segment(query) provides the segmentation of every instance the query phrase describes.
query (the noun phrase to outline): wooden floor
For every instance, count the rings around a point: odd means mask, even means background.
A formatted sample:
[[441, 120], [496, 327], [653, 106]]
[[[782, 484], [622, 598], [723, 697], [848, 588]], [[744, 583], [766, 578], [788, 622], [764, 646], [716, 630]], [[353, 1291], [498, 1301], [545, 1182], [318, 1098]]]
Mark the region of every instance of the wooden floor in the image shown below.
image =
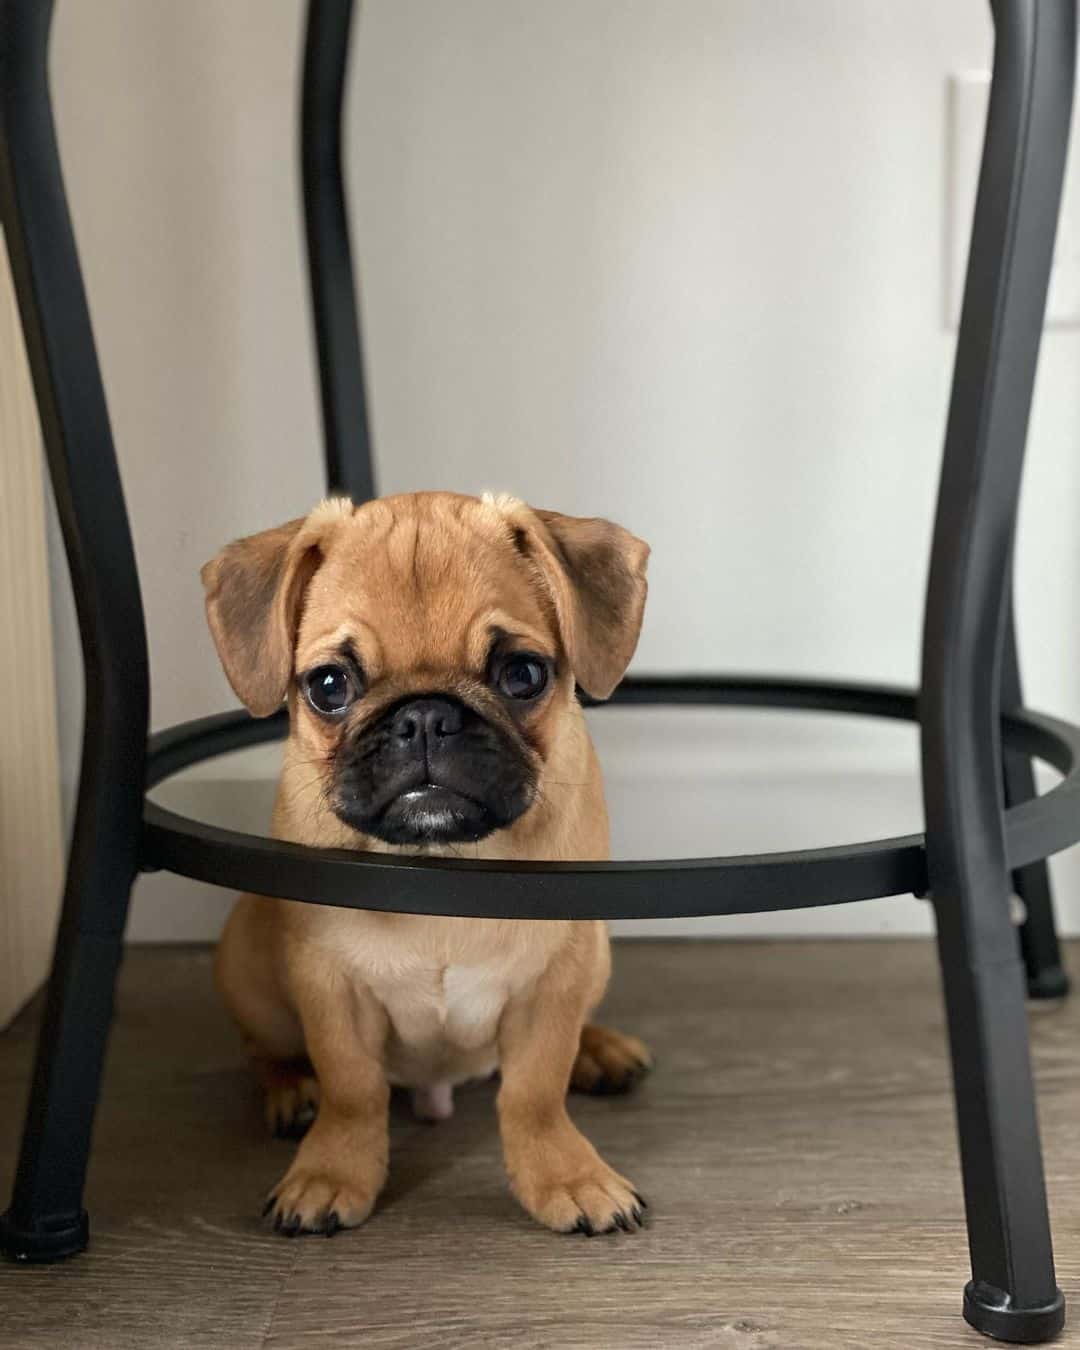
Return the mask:
[[[265, 1231], [257, 1218], [261, 1196], [285, 1167], [292, 1145], [266, 1138], [237, 1043], [211, 992], [210, 955], [205, 949], [134, 949], [124, 969], [88, 1192], [92, 1250], [60, 1268], [0, 1267], [0, 1346], [54, 1350], [362, 1346], [367, 1350], [566, 1347], [572, 1350], [819, 1350], [979, 1346], [958, 1313], [967, 1257], [934, 952], [926, 943], [642, 943], [620, 946], [607, 1017], [649, 1039], [660, 1061], [655, 1074], [632, 1099], [574, 1099], [573, 1114], [612, 1163], [629, 1175], [651, 1201], [647, 1231], [594, 1239], [555, 1236], [535, 1226], [511, 1201], [501, 1174], [490, 1083], [460, 1092], [457, 1117], [438, 1127], [420, 1125], [395, 1105], [391, 1183], [369, 1226], [333, 1239], [284, 1240]], [[1058, 1344], [1080, 1347], [1080, 1003], [1032, 1016], [1059, 1275], [1076, 1325]], [[37, 1014], [33, 1009], [0, 1039], [0, 1183], [7, 1194], [25, 1095]]]

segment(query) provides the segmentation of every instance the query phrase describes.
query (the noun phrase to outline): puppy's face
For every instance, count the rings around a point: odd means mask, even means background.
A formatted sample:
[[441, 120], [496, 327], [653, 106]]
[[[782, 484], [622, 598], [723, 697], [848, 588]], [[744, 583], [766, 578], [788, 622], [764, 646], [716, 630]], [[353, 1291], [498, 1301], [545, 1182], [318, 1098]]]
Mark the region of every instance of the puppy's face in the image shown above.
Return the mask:
[[532, 805], [550, 744], [572, 688], [552, 612], [502, 529], [485, 528], [485, 512], [465, 500], [409, 497], [367, 505], [330, 535], [323, 563], [310, 583], [296, 641], [294, 716], [297, 737], [328, 766], [328, 802], [343, 823], [398, 846], [476, 840], [511, 824]]
[[429, 493], [385, 499], [356, 507], [345, 501], [326, 502], [305, 519], [230, 545], [204, 569], [209, 621], [227, 674], [240, 697], [256, 715], [267, 715], [288, 697], [294, 742], [321, 778], [322, 799], [339, 819], [360, 834], [407, 848], [477, 840], [518, 820], [534, 804], [561, 720], [572, 713], [575, 681], [604, 698], [621, 677], [636, 645], [645, 595], [646, 546], [616, 526], [532, 511], [517, 501]]

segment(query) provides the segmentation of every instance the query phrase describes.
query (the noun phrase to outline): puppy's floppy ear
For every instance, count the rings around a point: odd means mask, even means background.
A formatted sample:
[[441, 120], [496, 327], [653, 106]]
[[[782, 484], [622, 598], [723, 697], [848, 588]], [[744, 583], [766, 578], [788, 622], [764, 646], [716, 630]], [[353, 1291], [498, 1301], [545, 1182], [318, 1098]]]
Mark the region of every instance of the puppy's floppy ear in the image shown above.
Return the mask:
[[352, 512], [352, 503], [334, 501], [317, 508], [310, 515], [231, 543], [201, 569], [209, 626], [225, 673], [233, 690], [254, 716], [261, 717], [274, 713], [285, 699], [293, 669], [293, 652], [306, 588], [322, 560], [322, 545], [333, 522]]
[[553, 600], [563, 645], [578, 683], [594, 698], [606, 699], [623, 676], [637, 646], [647, 592], [646, 567], [650, 546], [623, 528], [604, 519], [571, 517], [540, 509], [528, 512], [538, 524], [534, 528], [521, 531], [522, 519], [515, 521], [517, 546], [534, 561]]

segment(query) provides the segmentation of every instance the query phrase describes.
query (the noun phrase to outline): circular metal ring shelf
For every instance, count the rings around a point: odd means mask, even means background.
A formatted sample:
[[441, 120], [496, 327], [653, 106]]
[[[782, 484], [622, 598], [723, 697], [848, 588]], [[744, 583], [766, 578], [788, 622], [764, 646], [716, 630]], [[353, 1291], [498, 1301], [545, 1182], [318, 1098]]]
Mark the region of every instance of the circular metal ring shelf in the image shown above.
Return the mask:
[[[838, 846], [755, 855], [667, 860], [547, 863], [446, 859], [315, 848], [224, 829], [184, 817], [150, 800], [145, 801], [144, 865], [233, 889], [298, 900], [363, 909], [474, 917], [564, 919], [698, 917], [802, 908], [926, 891], [924, 836], [916, 834]], [[897, 687], [733, 677], [644, 677], [627, 679], [607, 705], [716, 705], [821, 711], [918, 721], [916, 694]], [[1080, 841], [1080, 727], [1025, 710], [1002, 720], [1004, 744], [1054, 766], [1064, 779], [1046, 794], [1010, 808], [1005, 814], [1008, 863], [1014, 870]], [[192, 763], [286, 735], [285, 711], [260, 721], [239, 710], [178, 725], [151, 737], [147, 782], [151, 788]]]

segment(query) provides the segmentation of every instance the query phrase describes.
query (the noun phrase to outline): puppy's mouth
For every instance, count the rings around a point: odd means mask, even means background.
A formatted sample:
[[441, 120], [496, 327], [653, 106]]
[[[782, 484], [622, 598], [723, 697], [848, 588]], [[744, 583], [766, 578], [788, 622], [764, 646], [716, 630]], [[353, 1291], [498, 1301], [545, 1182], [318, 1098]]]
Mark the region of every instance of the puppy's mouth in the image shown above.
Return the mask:
[[479, 841], [499, 827], [500, 823], [489, 808], [472, 797], [444, 785], [428, 783], [407, 790], [394, 797], [375, 816], [361, 815], [346, 802], [337, 806], [337, 813], [344, 823], [391, 844], [402, 845], [440, 844]]
[[392, 800], [383, 811], [376, 832], [380, 838], [391, 843], [440, 843], [478, 841], [494, 830], [497, 824], [488, 808], [482, 803], [460, 792], [442, 785], [429, 783], [409, 790]]

